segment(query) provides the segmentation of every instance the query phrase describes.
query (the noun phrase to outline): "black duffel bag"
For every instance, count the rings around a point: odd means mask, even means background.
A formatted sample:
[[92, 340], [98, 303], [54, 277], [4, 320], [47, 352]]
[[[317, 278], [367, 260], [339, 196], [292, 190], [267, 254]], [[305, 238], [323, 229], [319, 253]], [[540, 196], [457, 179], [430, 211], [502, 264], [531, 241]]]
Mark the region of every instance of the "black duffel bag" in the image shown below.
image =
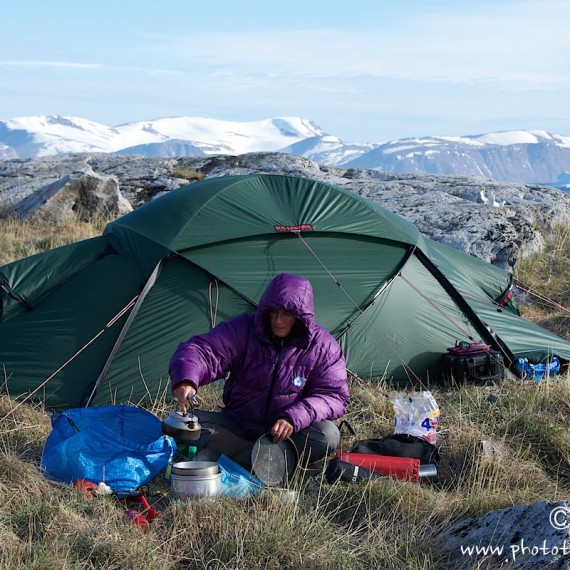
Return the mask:
[[421, 465], [428, 464], [434, 464], [440, 459], [438, 450], [434, 445], [422, 438], [407, 434], [392, 434], [380, 439], [368, 439], [356, 441], [352, 447], [351, 452], [356, 453], [373, 454], [396, 457], [404, 457], [408, 458], [419, 459]]

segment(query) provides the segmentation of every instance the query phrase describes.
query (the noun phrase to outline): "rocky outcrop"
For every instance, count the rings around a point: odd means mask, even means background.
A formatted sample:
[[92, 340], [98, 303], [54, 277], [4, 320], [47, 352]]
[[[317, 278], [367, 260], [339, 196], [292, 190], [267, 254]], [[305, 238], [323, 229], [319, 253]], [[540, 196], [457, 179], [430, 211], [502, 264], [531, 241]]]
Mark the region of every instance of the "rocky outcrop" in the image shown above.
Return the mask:
[[543, 501], [535, 503], [515, 506], [489, 512], [481, 516], [473, 517], [457, 522], [441, 532], [430, 546], [442, 554], [441, 569], [478, 568], [508, 568], [514, 570], [545, 568], [560, 570], [568, 570], [570, 566], [570, 503], [566, 501], [552, 502]]
[[34, 218], [46, 221], [70, 221], [79, 220], [87, 222], [99, 218], [111, 218], [126, 214], [133, 209], [129, 202], [123, 197], [119, 190], [119, 180], [113, 176], [103, 176], [90, 171], [81, 170], [65, 176], [60, 180], [42, 187], [19, 202], [13, 211], [23, 220]]
[[541, 251], [544, 246], [544, 237], [556, 223], [570, 223], [570, 194], [547, 186], [497, 183], [483, 178], [389, 173], [374, 170], [327, 167], [303, 158], [281, 153], [251, 153], [246, 155], [175, 158], [154, 158], [96, 153], [32, 159], [0, 160], [0, 202], [22, 210], [21, 202], [42, 187], [58, 181], [76, 170], [90, 170], [103, 176], [112, 176], [118, 180], [121, 195], [136, 207], [158, 195], [188, 183], [195, 178], [258, 173], [280, 174], [305, 177], [323, 181], [365, 197], [413, 222], [425, 236], [505, 268], [510, 268], [526, 256]]

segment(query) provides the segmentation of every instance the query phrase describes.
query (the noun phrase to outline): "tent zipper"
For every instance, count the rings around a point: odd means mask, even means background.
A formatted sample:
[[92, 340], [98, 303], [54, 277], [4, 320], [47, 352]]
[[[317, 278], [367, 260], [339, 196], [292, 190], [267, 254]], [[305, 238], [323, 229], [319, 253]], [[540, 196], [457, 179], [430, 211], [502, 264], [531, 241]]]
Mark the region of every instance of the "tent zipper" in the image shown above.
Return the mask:
[[33, 308], [24, 298], [11, 288], [8, 282], [4, 279], [0, 277], [0, 290], [4, 292], [8, 296], [18, 303], [20, 305], [27, 311], [31, 311]]

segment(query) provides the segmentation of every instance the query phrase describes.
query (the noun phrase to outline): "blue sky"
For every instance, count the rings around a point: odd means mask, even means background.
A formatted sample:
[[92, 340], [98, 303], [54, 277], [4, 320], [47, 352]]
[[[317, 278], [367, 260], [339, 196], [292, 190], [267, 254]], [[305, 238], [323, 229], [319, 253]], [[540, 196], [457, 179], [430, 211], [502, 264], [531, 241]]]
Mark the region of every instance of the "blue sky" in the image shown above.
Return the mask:
[[515, 129], [536, 129], [570, 136], [570, 2], [566, 0], [290, 0], [281, 3], [268, 0], [172, 0], [166, 3], [143, 0], [99, 0], [95, 2], [29, 0], [3, 3], [0, 48], [0, 120], [27, 115], [52, 114], [78, 116], [112, 126], [128, 122], [173, 116], [192, 116], [241, 121], [284, 116], [305, 117], [346, 142], [381, 142], [398, 138], [433, 135], [464, 135]]

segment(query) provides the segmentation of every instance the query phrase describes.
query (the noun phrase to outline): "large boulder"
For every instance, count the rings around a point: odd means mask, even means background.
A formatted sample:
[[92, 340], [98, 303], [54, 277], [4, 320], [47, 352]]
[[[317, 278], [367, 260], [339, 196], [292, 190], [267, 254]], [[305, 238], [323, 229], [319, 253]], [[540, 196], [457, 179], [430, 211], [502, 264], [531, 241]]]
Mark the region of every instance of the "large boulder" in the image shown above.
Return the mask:
[[507, 568], [511, 570], [546, 568], [553, 570], [568, 570], [570, 554], [570, 503], [566, 501], [550, 502], [546, 501], [514, 506], [493, 511], [457, 522], [440, 533], [430, 546], [441, 554], [442, 560], [439, 568], [457, 570], [463, 568]]
[[86, 222], [96, 219], [114, 218], [134, 210], [129, 202], [120, 192], [118, 179], [114, 176], [106, 176], [98, 174], [90, 170], [83, 170], [74, 172], [57, 181], [42, 187], [26, 197], [16, 205], [14, 211], [21, 220], [36, 219], [57, 222], [67, 222], [78, 220]]

